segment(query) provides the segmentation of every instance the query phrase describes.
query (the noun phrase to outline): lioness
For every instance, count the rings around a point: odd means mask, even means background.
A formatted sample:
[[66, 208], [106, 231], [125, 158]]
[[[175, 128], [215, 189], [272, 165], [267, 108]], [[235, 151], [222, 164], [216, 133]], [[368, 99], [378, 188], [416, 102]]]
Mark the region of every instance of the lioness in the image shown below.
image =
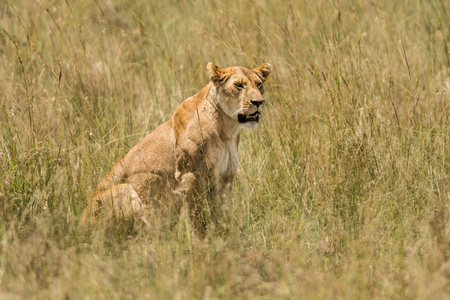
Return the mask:
[[138, 216], [155, 204], [163, 205], [169, 194], [175, 194], [176, 202], [186, 202], [191, 213], [196, 229], [204, 230], [204, 222], [199, 219], [199, 208], [194, 198], [213, 188], [216, 199], [227, 193], [239, 167], [238, 147], [241, 128], [257, 128], [264, 104], [263, 95], [263, 85], [270, 73], [270, 64], [265, 63], [254, 69], [243, 67], [230, 67], [222, 69], [209, 62], [207, 66], [211, 81], [195, 95], [184, 100], [176, 110], [172, 118], [144, 138], [123, 157], [97, 186], [82, 214], [81, 224], [93, 224], [97, 215], [106, 209], [122, 216]]

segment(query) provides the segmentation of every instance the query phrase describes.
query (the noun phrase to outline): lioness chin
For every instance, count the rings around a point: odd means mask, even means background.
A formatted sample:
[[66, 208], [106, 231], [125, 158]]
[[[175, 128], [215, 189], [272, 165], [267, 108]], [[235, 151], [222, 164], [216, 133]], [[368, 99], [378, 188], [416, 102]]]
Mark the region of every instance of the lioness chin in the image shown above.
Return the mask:
[[270, 73], [270, 64], [265, 63], [254, 69], [243, 67], [230, 67], [223, 69], [209, 63], [207, 67], [211, 81], [195, 95], [184, 100], [176, 110], [172, 118], [149, 134], [120, 159], [96, 188], [93, 194], [89, 197], [87, 205], [83, 212], [80, 224], [85, 228], [94, 224], [99, 215], [112, 214], [128, 217], [140, 217], [156, 205], [164, 206], [168, 198], [175, 199], [176, 206], [181, 207], [186, 203], [195, 228], [202, 232], [205, 228], [204, 218], [200, 217], [201, 208], [195, 198], [213, 189], [213, 199], [221, 199], [230, 192], [232, 181], [236, 174], [239, 166], [238, 147], [241, 128], [257, 128], [264, 105], [263, 92], [263, 85]]

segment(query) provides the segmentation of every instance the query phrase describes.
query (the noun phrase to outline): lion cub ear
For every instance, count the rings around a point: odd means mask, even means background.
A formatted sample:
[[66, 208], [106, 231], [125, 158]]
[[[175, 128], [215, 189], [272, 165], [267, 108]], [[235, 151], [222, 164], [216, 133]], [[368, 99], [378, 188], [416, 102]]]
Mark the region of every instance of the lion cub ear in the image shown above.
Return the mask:
[[254, 69], [253, 70], [260, 76], [263, 81], [265, 81], [270, 74], [271, 72], [271, 65], [268, 63], [263, 63], [262, 65]]
[[224, 69], [218, 67], [210, 62], [209, 62], [207, 66], [207, 69], [209, 73], [211, 81], [215, 84], [213, 85], [219, 86], [229, 77], [227, 73], [224, 70]]

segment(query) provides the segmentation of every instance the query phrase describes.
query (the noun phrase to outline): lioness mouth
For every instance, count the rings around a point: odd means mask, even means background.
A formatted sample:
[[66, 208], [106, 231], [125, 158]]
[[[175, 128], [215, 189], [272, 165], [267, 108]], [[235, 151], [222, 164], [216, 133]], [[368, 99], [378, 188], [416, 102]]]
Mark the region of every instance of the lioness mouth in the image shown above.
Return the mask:
[[251, 122], [259, 122], [259, 118], [260, 112], [258, 111], [254, 112], [256, 113], [250, 114], [238, 114], [238, 122], [242, 123]]

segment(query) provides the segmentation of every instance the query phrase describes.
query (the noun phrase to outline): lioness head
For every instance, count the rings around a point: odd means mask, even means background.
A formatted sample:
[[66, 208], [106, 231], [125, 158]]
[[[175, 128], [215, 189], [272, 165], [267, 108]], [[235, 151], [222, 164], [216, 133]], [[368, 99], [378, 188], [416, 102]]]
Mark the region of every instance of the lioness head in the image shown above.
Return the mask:
[[257, 128], [264, 105], [263, 92], [264, 92], [263, 85], [270, 73], [270, 64], [265, 63], [255, 69], [251, 69], [244, 67], [230, 67], [223, 69], [216, 66], [209, 62], [207, 68], [209, 72], [211, 80], [215, 85], [217, 92], [217, 103], [221, 108], [229, 117], [234, 119], [244, 127], [249, 128]]

